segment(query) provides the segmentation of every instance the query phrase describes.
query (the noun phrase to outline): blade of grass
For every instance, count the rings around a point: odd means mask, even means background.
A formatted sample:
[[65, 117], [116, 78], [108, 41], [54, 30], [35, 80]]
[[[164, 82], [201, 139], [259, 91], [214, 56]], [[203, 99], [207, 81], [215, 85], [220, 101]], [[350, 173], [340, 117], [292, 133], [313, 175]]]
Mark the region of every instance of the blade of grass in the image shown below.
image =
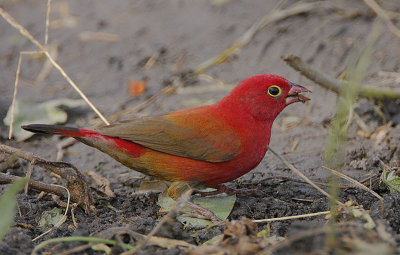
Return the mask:
[[16, 205], [16, 196], [19, 191], [22, 190], [27, 180], [25, 179], [20, 179], [16, 181], [5, 191], [5, 193], [1, 196], [0, 201], [0, 242], [2, 241], [4, 237], [8, 232], [10, 228], [14, 221]]
[[75, 236], [71, 236], [73, 237], [68, 237], [56, 238], [44, 241], [36, 246], [35, 247], [32, 252], [32, 255], [37, 255], [39, 250], [44, 248], [50, 244], [64, 242], [82, 242], [101, 243], [108, 244], [116, 246], [120, 246], [121, 245], [127, 249], [131, 250], [136, 248], [132, 246], [131, 245], [122, 243], [121, 244], [116, 241], [107, 239], [93, 237]]
[[[350, 86], [349, 84], [342, 83], [340, 87], [336, 108], [336, 114], [334, 119], [332, 122], [328, 139], [325, 149], [325, 161], [328, 167], [335, 170], [340, 173], [345, 159], [345, 150], [347, 138], [347, 133], [351, 120], [353, 110], [353, 106], [356, 101], [357, 91], [354, 86]], [[379, 22], [375, 22], [369, 35], [366, 42], [366, 45], [359, 58], [355, 66], [349, 66], [346, 79], [352, 83], [359, 85], [364, 78], [376, 43], [381, 31]], [[334, 252], [338, 246], [337, 230], [336, 226], [337, 214], [336, 201], [338, 197], [338, 187], [337, 187], [339, 176], [331, 173], [330, 190], [330, 203], [331, 217], [329, 222], [330, 230], [326, 240], [326, 243], [330, 251]]]

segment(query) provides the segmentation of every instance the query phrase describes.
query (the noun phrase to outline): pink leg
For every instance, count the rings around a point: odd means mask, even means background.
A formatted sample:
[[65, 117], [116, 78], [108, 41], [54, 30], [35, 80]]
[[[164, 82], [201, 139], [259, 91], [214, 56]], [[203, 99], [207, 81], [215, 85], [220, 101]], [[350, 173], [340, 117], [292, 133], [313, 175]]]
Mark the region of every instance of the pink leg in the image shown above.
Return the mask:
[[253, 189], [233, 189], [226, 186], [222, 184], [219, 185], [214, 188], [217, 190], [213, 191], [206, 192], [200, 191], [195, 191], [195, 194], [199, 194], [203, 197], [205, 196], [209, 196], [216, 195], [222, 193], [226, 193], [227, 195], [240, 194], [255, 194], [260, 192], [259, 190]]
[[198, 218], [202, 218], [210, 220], [213, 222], [221, 222], [221, 221], [214, 213], [207, 209], [195, 203], [189, 201], [186, 205], [191, 208], [200, 213], [200, 215], [191, 215]]

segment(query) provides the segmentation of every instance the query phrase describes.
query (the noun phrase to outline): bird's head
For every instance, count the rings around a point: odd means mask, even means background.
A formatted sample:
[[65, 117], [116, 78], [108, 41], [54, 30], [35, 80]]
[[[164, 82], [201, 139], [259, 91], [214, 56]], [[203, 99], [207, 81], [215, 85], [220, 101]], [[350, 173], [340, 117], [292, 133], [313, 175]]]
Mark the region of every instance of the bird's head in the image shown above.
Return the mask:
[[309, 90], [297, 84], [291, 82], [280, 76], [271, 74], [260, 74], [245, 79], [238, 84], [231, 92], [228, 96], [221, 100], [221, 104], [229, 105], [234, 110], [243, 110], [259, 120], [274, 120], [279, 113], [288, 105], [298, 102], [304, 102], [311, 99], [299, 94], [303, 92], [310, 92]]

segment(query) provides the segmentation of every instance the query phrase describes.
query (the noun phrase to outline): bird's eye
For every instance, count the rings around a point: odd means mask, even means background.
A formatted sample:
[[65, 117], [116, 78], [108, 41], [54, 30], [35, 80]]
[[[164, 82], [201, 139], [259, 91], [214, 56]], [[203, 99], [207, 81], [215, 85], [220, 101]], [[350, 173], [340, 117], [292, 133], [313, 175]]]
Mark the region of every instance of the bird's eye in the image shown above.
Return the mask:
[[281, 95], [282, 91], [280, 87], [275, 85], [273, 85], [269, 87], [267, 91], [268, 95], [272, 96], [273, 97], [277, 97]]

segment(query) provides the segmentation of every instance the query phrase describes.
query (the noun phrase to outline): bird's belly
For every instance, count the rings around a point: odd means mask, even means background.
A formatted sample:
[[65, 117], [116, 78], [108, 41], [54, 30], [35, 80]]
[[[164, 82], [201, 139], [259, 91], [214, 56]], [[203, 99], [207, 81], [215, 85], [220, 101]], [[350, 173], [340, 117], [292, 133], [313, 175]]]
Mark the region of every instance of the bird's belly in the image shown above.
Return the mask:
[[232, 181], [245, 174], [256, 167], [260, 162], [264, 156], [266, 150], [261, 152], [257, 155], [253, 155], [245, 157], [237, 157], [229, 161], [218, 163], [207, 162], [176, 156], [155, 151], [150, 150], [132, 162], [136, 162], [130, 167], [133, 169], [137, 168], [146, 169], [147, 174], [163, 180], [174, 181], [182, 181], [192, 183], [201, 183], [208, 187], [212, 187], [222, 183]]
[[[258, 146], [259, 150], [251, 149], [246, 150], [233, 159], [225, 162], [215, 163], [203, 161], [177, 156], [156, 151], [128, 141], [120, 139], [101, 139], [88, 141], [81, 139], [84, 143], [99, 149], [106, 153], [127, 167], [147, 175], [156, 177], [161, 180], [174, 181], [179, 181], [193, 183], [200, 183], [206, 186], [211, 187], [234, 180], [255, 168], [260, 162], [264, 156], [266, 151], [266, 146]], [[99, 146], [106, 143], [109, 146]]]

